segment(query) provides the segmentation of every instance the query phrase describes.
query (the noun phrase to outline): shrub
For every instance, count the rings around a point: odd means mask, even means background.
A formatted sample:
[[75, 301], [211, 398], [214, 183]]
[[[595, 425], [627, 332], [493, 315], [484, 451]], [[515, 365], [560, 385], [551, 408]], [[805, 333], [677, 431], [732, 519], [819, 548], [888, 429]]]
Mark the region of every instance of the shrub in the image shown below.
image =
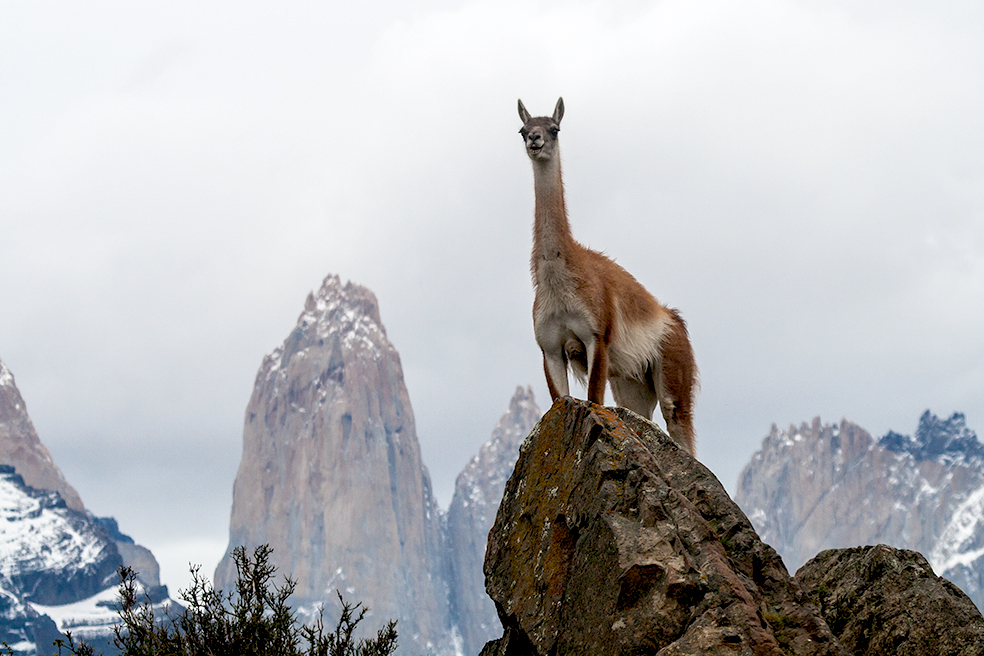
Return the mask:
[[[156, 615], [150, 599], [138, 600], [140, 588], [134, 571], [127, 567], [120, 567], [120, 597], [117, 609], [121, 621], [114, 629], [114, 644], [122, 656], [388, 656], [397, 648], [396, 622], [391, 620], [372, 638], [356, 641], [353, 635], [368, 609], [359, 604], [351, 605], [337, 593], [343, 610], [334, 631], [325, 633], [322, 611], [311, 625], [299, 624], [288, 602], [296, 583], [288, 578], [281, 587], [272, 582], [276, 569], [270, 562], [271, 547], [262, 544], [250, 556], [244, 547], [237, 547], [233, 553], [237, 572], [236, 593], [224, 594], [199, 575], [199, 567], [192, 567], [193, 586], [179, 595], [188, 607], [179, 615]], [[69, 633], [67, 639], [55, 641], [59, 656], [94, 656], [94, 649], [85, 642], [76, 643]]]

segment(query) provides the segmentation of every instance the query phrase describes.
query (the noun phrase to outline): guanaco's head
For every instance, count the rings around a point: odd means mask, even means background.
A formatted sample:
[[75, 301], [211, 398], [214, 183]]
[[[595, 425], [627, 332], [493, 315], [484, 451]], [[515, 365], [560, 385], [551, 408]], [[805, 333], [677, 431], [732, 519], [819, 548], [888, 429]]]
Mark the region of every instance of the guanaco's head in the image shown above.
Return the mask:
[[523, 136], [528, 156], [535, 162], [539, 161], [544, 162], [552, 160], [558, 156], [558, 141], [557, 137], [560, 129], [559, 125], [564, 114], [564, 107], [563, 98], [558, 98], [552, 117], [531, 117], [520, 99], [518, 103], [519, 115], [524, 124], [519, 132]]

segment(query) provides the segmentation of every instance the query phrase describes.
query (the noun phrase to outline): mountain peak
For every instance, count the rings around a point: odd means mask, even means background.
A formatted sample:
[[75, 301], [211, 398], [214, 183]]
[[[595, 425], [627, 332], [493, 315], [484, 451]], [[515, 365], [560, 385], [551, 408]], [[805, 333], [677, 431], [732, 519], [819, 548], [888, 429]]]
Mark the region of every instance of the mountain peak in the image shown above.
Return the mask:
[[536, 409], [538, 414], [538, 409], [535, 402], [532, 386], [528, 386], [524, 388], [518, 385], [509, 404], [508, 416], [513, 417], [520, 415], [531, 408]]
[[509, 403], [508, 410], [498, 421], [489, 440], [471, 460], [457, 477], [454, 495], [446, 516], [447, 535], [450, 546], [450, 566], [452, 585], [451, 602], [453, 617], [461, 633], [465, 653], [478, 653], [486, 642], [499, 635], [500, 624], [494, 604], [485, 592], [483, 566], [488, 535], [495, 519], [504, 488], [519, 456], [520, 446], [541, 416], [531, 388], [518, 386]]
[[372, 291], [351, 281], [343, 285], [338, 274], [331, 274], [326, 277], [317, 293], [310, 293], [306, 300], [304, 310], [298, 318], [298, 326], [307, 326], [317, 325], [320, 332], [338, 331], [345, 333], [369, 329], [378, 330], [385, 338], [385, 332], [380, 316], [378, 302]]
[[334, 593], [337, 588], [368, 606], [376, 616], [398, 619], [411, 653], [448, 652], [452, 649], [446, 579], [443, 572], [441, 518], [422, 459], [399, 355], [383, 330], [377, 298], [367, 289], [329, 274], [318, 290], [308, 295], [293, 331], [262, 363], [245, 416], [242, 457], [234, 485], [228, 549], [215, 572], [215, 586], [229, 590], [235, 583], [234, 548], [267, 544], [274, 549], [272, 563], [296, 582], [294, 591], [298, 614], [303, 618], [323, 607], [327, 621], [341, 611]]
[[967, 427], [965, 415], [956, 411], [947, 419], [940, 418], [927, 409], [920, 417], [914, 438], [891, 431], [879, 440], [879, 444], [891, 451], [899, 453], [910, 453], [918, 460], [959, 458], [984, 459], [984, 446], [979, 441], [975, 432]]
[[40, 489], [53, 490], [58, 492], [70, 508], [79, 511], [84, 511], [84, 505], [76, 490], [68, 483], [60, 469], [56, 465], [47, 449], [41, 442], [28, 414], [26, 405], [17, 387], [13, 374], [4, 363], [0, 360], [0, 463], [12, 465], [30, 486]]
[[332, 274], [326, 277], [318, 291], [309, 293], [294, 329], [282, 345], [266, 356], [260, 375], [268, 377], [275, 372], [284, 370], [294, 357], [305, 357], [312, 348], [319, 350], [329, 348], [332, 355], [328, 376], [340, 378], [343, 362], [358, 359], [378, 360], [386, 352], [396, 353], [386, 335], [380, 316], [378, 302], [372, 291], [360, 285], [350, 282], [342, 284], [338, 275]]

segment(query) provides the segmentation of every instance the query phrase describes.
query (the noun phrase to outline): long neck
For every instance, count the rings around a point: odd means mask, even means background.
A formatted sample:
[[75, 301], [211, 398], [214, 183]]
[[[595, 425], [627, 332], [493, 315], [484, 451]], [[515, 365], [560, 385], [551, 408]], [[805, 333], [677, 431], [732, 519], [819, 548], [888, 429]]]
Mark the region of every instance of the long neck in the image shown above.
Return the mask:
[[535, 276], [541, 262], [566, 257], [574, 244], [566, 212], [560, 162], [558, 156], [547, 162], [533, 162], [535, 197], [535, 216], [531, 267]]

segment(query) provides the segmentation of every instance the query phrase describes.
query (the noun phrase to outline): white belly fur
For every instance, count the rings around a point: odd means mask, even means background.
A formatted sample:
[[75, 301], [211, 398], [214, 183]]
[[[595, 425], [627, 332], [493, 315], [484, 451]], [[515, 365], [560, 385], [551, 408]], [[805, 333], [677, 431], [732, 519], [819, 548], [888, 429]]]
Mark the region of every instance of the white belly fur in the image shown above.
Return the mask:
[[[534, 319], [534, 331], [537, 343], [545, 354], [561, 355], [569, 339], [578, 339], [588, 351], [599, 328], [588, 310], [573, 293], [553, 293], [544, 285], [537, 290], [540, 295]], [[649, 321], [627, 324], [618, 311], [609, 349], [609, 375], [644, 381], [647, 368], [652, 363], [654, 369], [658, 368], [660, 356], [660, 345], [669, 328], [669, 315], [663, 311]], [[587, 372], [576, 362], [570, 361], [570, 369], [581, 384], [586, 384]]]
[[534, 333], [538, 344], [544, 353], [558, 355], [562, 353], [564, 346], [569, 339], [576, 338], [586, 345], [592, 341], [595, 330], [593, 318], [581, 302], [572, 295], [560, 295], [545, 293], [540, 298], [534, 318]]
[[660, 346], [669, 329], [669, 318], [666, 313], [662, 313], [650, 321], [630, 324], [620, 321], [616, 328], [609, 350], [609, 376], [617, 376], [639, 380], [644, 380], [647, 367], [651, 362], [656, 370], [660, 357]]

